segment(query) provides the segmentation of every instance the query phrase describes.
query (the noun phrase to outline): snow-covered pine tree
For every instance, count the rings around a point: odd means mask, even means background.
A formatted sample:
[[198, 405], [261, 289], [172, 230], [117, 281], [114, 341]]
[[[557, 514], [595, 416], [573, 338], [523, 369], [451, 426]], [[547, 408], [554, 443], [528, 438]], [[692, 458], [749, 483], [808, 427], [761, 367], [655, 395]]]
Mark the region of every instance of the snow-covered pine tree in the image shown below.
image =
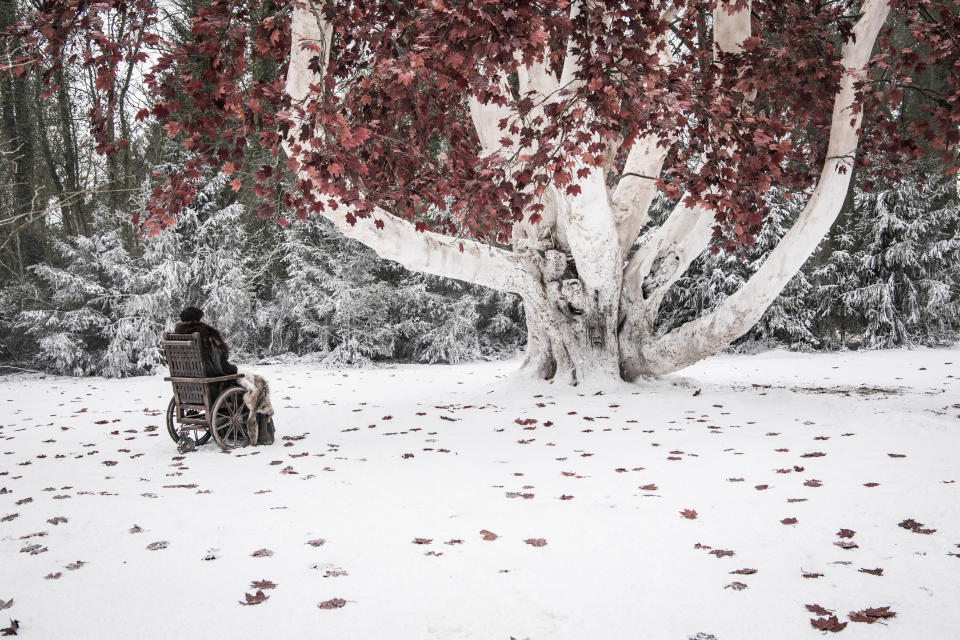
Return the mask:
[[482, 294], [480, 309], [481, 316], [480, 325], [480, 346], [484, 357], [493, 358], [512, 357], [521, 351], [526, 341], [522, 303], [519, 297], [494, 290], [476, 287]]
[[266, 278], [265, 269], [269, 267], [273, 251], [264, 254], [251, 238], [244, 220], [245, 207], [241, 204], [232, 201], [227, 176], [220, 172], [203, 185], [193, 202], [180, 216], [174, 232], [179, 236], [179, 255], [170, 258], [185, 261], [189, 266], [189, 278], [186, 289], [177, 303], [181, 308], [190, 304], [204, 309], [205, 320], [217, 327], [228, 339], [232, 353], [240, 356], [258, 353], [257, 302], [254, 289], [258, 280]]
[[354, 366], [385, 359], [430, 362], [450, 362], [515, 354], [523, 338], [521, 308], [517, 297], [444, 278], [410, 272], [395, 263], [378, 258], [373, 251], [355, 241], [344, 239], [327, 219], [312, 218], [291, 223], [282, 233], [280, 269], [272, 286], [273, 298], [262, 310], [271, 354], [289, 350], [300, 355], [313, 352], [326, 353], [326, 366]]
[[454, 363], [479, 359], [482, 354], [478, 327], [480, 322], [479, 303], [475, 289], [464, 283], [415, 274], [407, 274], [407, 283], [400, 292], [402, 301], [399, 317], [409, 316], [410, 321], [401, 321], [401, 326], [409, 327], [419, 325], [419, 330], [411, 331], [408, 327], [408, 347], [413, 358], [421, 362], [432, 363], [441, 362]]
[[[747, 248], [742, 257], [720, 249], [717, 253], [704, 252], [671, 288], [662, 306], [657, 321], [658, 333], [665, 333], [718, 307], [730, 295], [739, 289], [757, 270], [799, 214], [802, 204], [799, 198], [788, 198], [785, 192], [774, 189], [768, 199], [772, 211], [755, 243]], [[819, 342], [811, 330], [816, 311], [810, 308], [812, 287], [805, 273], [801, 271], [791, 280], [754, 327], [734, 344], [735, 349], [751, 348], [756, 345], [765, 346], [785, 345], [794, 348], [812, 348]], [[660, 201], [651, 206], [654, 222], [660, 222], [672, 209], [669, 202]]]
[[[105, 353], [100, 373], [107, 376], [118, 377], [158, 371], [164, 362], [160, 346], [163, 332], [169, 331], [182, 305], [180, 300], [188, 289], [191, 278], [189, 264], [181, 260], [183, 240], [182, 234], [172, 230], [155, 236], [136, 239], [135, 246], [138, 255], [124, 288], [125, 292], [113, 333]], [[139, 210], [148, 197], [149, 184], [145, 183], [133, 204], [135, 210]], [[126, 224], [126, 220], [115, 222], [119, 226]]]
[[328, 366], [361, 366], [374, 360], [392, 357], [394, 353], [396, 332], [390, 317], [390, 307], [394, 293], [380, 278], [381, 261], [366, 247], [338, 236], [330, 223], [322, 219], [310, 218], [292, 223], [283, 232], [279, 261], [282, 267], [273, 286], [273, 301], [264, 308], [263, 321], [268, 328], [270, 349], [275, 353], [291, 351], [300, 355], [307, 353], [325, 353], [324, 364]]
[[956, 178], [930, 173], [924, 186], [917, 179], [906, 179], [892, 188], [867, 190], [858, 184], [854, 190], [854, 209], [839, 228], [840, 250], [831, 255], [818, 280], [835, 277], [835, 284], [829, 291], [831, 327], [836, 341], [851, 347], [874, 348], [916, 344], [936, 344], [955, 339], [960, 323], [960, 273], [957, 266], [960, 253], [960, 203]]
[[273, 299], [261, 309], [260, 324], [265, 327], [265, 351], [271, 354], [290, 352], [300, 355], [308, 353], [328, 353], [333, 341], [328, 320], [333, 308], [328, 285], [333, 269], [333, 258], [327, 247], [329, 236], [324, 224], [316, 218], [291, 223], [283, 230], [278, 269], [272, 289]]
[[[58, 264], [41, 263], [29, 268], [41, 285], [37, 303], [39, 308], [23, 311], [18, 316], [17, 325], [37, 342], [37, 360], [49, 371], [68, 375], [90, 375], [104, 373], [102, 358], [115, 333], [129, 282], [133, 279], [135, 263], [126, 246], [120, 228], [111, 227], [89, 237], [79, 236], [51, 240], [51, 247], [59, 259]], [[111, 371], [116, 376], [127, 372]], [[101, 210], [98, 215], [106, 217], [105, 212]]]

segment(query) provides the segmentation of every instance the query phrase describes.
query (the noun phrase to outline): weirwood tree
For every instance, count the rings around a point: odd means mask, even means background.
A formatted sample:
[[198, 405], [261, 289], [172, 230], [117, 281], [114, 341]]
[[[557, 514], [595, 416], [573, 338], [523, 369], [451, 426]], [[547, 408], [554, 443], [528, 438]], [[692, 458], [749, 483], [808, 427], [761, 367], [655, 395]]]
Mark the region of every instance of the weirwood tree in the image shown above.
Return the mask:
[[[141, 227], [154, 232], [170, 225], [194, 196], [203, 168], [220, 167], [238, 187], [253, 181], [263, 217], [325, 215], [346, 235], [409, 268], [518, 293], [524, 302], [529, 341], [523, 371], [568, 384], [643, 377], [675, 371], [714, 353], [748, 331], [815, 249], [843, 206], [854, 167], [884, 181], [895, 180], [922, 156], [934, 153], [951, 172], [956, 170], [960, 120], [960, 11], [953, 3], [930, 0], [753, 1], [749, 0], [549, 0], [508, 2], [331, 0], [212, 0], [200, 4], [192, 21], [193, 41], [172, 45], [156, 34], [156, 7], [151, 0], [53, 0], [20, 24], [12, 73], [38, 66], [51, 79], [81, 39], [93, 37], [101, 54], [81, 59], [102, 87], [113, 86], [112, 64], [144, 60], [143, 43], [158, 50], [146, 79], [156, 102], [137, 116], [155, 118], [193, 154], [181, 171], [159, 177]], [[699, 254], [712, 248], [737, 250], [752, 244], [768, 216], [764, 196], [774, 186], [806, 201], [794, 225], [757, 271], [716, 310], [659, 336], [653, 324], [665, 295]], [[94, 132], [106, 153], [121, 147], [104, 129], [114, 102], [105, 88], [92, 113]], [[657, 191], [679, 202], [664, 224], [642, 235]], [[105, 14], [132, 16], [124, 37], [114, 42], [100, 29]], [[273, 163], [245, 167], [244, 150], [252, 138], [272, 152]], [[903, 120], [906, 103], [919, 118]]]

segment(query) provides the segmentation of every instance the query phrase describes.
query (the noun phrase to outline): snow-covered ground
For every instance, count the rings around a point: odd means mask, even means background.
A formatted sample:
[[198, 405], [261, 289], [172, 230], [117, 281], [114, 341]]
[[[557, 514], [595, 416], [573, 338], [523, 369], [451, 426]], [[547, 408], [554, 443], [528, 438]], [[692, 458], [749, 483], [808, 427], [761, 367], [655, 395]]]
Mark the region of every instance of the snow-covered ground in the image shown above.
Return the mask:
[[[518, 362], [327, 371], [300, 364], [251, 367], [272, 382], [278, 444], [221, 454], [213, 442], [181, 458], [163, 426], [170, 387], [158, 377], [117, 380], [20, 376], [0, 378], [0, 609], [0, 627], [15, 618], [26, 638], [128, 638], [545, 639], [811, 638], [820, 635], [805, 604], [835, 611], [843, 638], [948, 639], [960, 636], [960, 349], [812, 355], [776, 352], [753, 356], [718, 356], [665, 380], [601, 394], [508, 381]], [[874, 624], [850, 621], [849, 613], [882, 606], [897, 614]], [[241, 607], [256, 583], [268, 600]]]

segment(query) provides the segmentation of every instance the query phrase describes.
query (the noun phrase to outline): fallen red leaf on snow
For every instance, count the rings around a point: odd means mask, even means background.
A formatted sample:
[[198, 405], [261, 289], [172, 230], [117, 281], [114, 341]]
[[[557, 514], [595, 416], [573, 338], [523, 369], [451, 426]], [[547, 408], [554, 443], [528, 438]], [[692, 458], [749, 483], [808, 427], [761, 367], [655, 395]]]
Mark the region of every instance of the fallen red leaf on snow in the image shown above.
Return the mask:
[[832, 616], [828, 618], [811, 619], [810, 621], [812, 626], [816, 629], [824, 631], [838, 632], [844, 629], [848, 623], [846, 622], [840, 623], [836, 616]]
[[863, 622], [871, 624], [880, 620], [895, 617], [896, 613], [890, 610], [890, 606], [875, 608], [869, 608], [848, 614], [852, 622]]
[[907, 519], [898, 524], [899, 527], [909, 530], [915, 533], [928, 535], [936, 532], [936, 529], [925, 529], [923, 524], [911, 519]]
[[329, 600], [323, 601], [317, 604], [317, 608], [328, 610], [341, 608], [345, 606], [346, 602], [343, 598], [334, 598]]
[[831, 615], [835, 612], [825, 608], [818, 604], [807, 604], [805, 606], [808, 611], [815, 614], [819, 616], [827, 616]]
[[276, 588], [276, 584], [269, 580], [263, 579], [251, 582], [251, 589], [271, 589]]
[[254, 595], [248, 593], [244, 593], [246, 601], [239, 601], [239, 604], [246, 606], [255, 605], [259, 604], [270, 598], [270, 596], [266, 595], [262, 590], [258, 590]]

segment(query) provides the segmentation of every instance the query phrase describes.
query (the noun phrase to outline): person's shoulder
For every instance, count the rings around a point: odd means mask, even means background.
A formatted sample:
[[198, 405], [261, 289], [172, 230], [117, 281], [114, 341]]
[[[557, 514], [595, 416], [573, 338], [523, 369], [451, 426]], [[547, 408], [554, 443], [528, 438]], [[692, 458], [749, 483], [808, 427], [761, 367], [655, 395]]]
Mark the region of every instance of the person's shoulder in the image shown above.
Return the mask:
[[198, 330], [196, 328], [196, 323], [192, 322], [188, 322], [178, 321], [173, 329], [173, 333], [180, 334], [189, 334], [193, 333]]
[[203, 322], [198, 322], [196, 331], [198, 331], [202, 337], [209, 337], [217, 339], [222, 340], [222, 336], [218, 330], [212, 326]]

